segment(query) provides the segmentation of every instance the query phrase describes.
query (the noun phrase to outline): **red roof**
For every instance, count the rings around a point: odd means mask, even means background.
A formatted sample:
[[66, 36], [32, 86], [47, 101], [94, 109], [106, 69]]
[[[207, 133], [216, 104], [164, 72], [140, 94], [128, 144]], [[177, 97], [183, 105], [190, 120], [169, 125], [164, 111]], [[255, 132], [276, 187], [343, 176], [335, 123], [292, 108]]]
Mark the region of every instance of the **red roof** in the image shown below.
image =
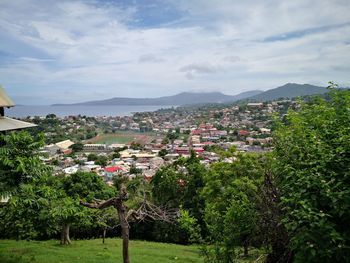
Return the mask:
[[110, 166], [105, 168], [105, 172], [113, 173], [114, 172], [123, 170], [121, 167], [117, 166]]
[[192, 135], [200, 135], [201, 133], [201, 131], [197, 129], [198, 130], [193, 130], [192, 133]]
[[201, 147], [197, 147], [193, 148], [194, 151], [198, 153], [200, 152], [204, 152], [204, 149]]
[[243, 135], [243, 136], [251, 134], [250, 133], [250, 132], [246, 130], [240, 130], [239, 133], [239, 135]]
[[207, 142], [203, 142], [204, 145], [214, 145], [215, 143], [208, 141]]

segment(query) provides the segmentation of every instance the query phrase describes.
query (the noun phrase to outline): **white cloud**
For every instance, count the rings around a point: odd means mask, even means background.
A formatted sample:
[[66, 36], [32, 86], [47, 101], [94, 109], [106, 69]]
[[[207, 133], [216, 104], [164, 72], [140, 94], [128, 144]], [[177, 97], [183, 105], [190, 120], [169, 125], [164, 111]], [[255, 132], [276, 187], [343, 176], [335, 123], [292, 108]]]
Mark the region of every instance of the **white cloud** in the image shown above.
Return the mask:
[[[15, 95], [35, 92], [39, 96], [53, 96], [63, 101], [65, 96], [54, 96], [68, 87], [76, 91], [69, 96], [71, 100], [95, 99], [94, 90], [98, 89], [105, 97], [122, 96], [147, 97], [173, 94], [180, 91], [191, 90], [219, 90], [232, 95], [248, 89], [265, 88], [273, 88], [286, 82], [306, 82], [325, 85], [330, 80], [349, 85], [348, 72], [350, 57], [350, 23], [350, 19], [347, 11], [350, 7], [350, 2], [329, 0], [313, 1], [247, 1], [240, 3], [227, 0], [215, 1], [167, 1], [182, 11], [183, 17], [176, 21], [169, 21], [168, 26], [150, 27], [137, 27], [129, 25], [137, 19], [137, 7], [121, 7], [114, 4], [101, 4], [97, 1], [14, 1], [0, 2], [0, 31], [9, 45], [0, 45], [0, 52], [16, 55], [15, 46], [25, 47], [9, 63], [0, 63], [0, 80]], [[264, 41], [272, 37], [286, 35], [284, 41]], [[41, 51], [34, 54], [34, 50]]]

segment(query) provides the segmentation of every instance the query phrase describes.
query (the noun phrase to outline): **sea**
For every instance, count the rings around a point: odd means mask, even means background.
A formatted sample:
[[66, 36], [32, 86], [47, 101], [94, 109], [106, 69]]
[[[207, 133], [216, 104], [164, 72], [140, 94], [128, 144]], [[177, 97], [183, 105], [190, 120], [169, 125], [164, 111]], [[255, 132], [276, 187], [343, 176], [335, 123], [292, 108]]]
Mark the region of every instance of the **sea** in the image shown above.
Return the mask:
[[160, 109], [164, 109], [173, 108], [177, 106], [151, 105], [134, 106], [129, 105], [127, 106], [123, 105], [109, 106], [38, 106], [20, 105], [16, 106], [5, 110], [5, 116], [19, 118], [24, 118], [28, 116], [45, 116], [49, 114], [54, 114], [59, 117], [72, 116], [83, 115], [92, 117], [103, 116], [130, 116], [137, 112], [148, 112], [155, 111]]

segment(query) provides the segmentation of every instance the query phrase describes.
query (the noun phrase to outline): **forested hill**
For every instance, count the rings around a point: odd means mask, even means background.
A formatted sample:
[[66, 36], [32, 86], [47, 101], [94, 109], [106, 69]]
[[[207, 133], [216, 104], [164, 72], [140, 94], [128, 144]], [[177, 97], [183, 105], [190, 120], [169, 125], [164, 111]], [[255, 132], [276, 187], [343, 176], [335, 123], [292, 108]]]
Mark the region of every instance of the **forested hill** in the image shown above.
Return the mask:
[[292, 98], [296, 97], [303, 96], [318, 94], [323, 94], [328, 92], [327, 88], [325, 87], [316, 86], [308, 84], [287, 83], [287, 84], [277, 88], [268, 90], [259, 94], [253, 96], [249, 98], [249, 100], [254, 101], [266, 101], [275, 100], [281, 98]]
[[55, 104], [52, 106], [78, 105], [86, 106], [99, 105], [179, 105], [199, 104], [206, 103], [227, 103], [232, 102], [250, 97], [258, 94], [262, 92], [258, 90], [253, 90], [234, 95], [226, 95], [220, 92], [198, 93], [185, 92], [177, 94], [178, 95], [160, 97], [156, 98], [124, 98], [118, 97], [105, 100], [99, 100], [79, 103], [73, 104]]
[[184, 92], [171, 96], [166, 96], [154, 98], [129, 98], [119, 97], [103, 100], [99, 100], [70, 104], [55, 104], [52, 106], [65, 106], [69, 105], [74, 106], [84, 106], [117, 105], [177, 105], [177, 106], [198, 104], [213, 103], [228, 103], [235, 102], [239, 100], [260, 101], [268, 101], [283, 98], [290, 98], [318, 94], [323, 94], [328, 92], [327, 88], [308, 84], [287, 83], [283, 86], [268, 90], [264, 92], [260, 90], [254, 90], [245, 92], [235, 95], [226, 95], [220, 92], [197, 93], [189, 92]]

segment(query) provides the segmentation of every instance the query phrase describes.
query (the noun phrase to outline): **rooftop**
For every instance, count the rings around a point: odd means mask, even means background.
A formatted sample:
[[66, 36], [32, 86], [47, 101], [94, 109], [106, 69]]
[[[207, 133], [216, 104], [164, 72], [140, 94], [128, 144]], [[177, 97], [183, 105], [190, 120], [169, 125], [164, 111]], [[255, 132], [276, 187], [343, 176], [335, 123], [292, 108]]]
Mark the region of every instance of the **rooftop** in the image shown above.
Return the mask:
[[37, 126], [37, 125], [30, 123], [10, 118], [2, 116], [0, 118], [0, 132], [3, 131], [16, 130], [20, 129], [33, 127]]

